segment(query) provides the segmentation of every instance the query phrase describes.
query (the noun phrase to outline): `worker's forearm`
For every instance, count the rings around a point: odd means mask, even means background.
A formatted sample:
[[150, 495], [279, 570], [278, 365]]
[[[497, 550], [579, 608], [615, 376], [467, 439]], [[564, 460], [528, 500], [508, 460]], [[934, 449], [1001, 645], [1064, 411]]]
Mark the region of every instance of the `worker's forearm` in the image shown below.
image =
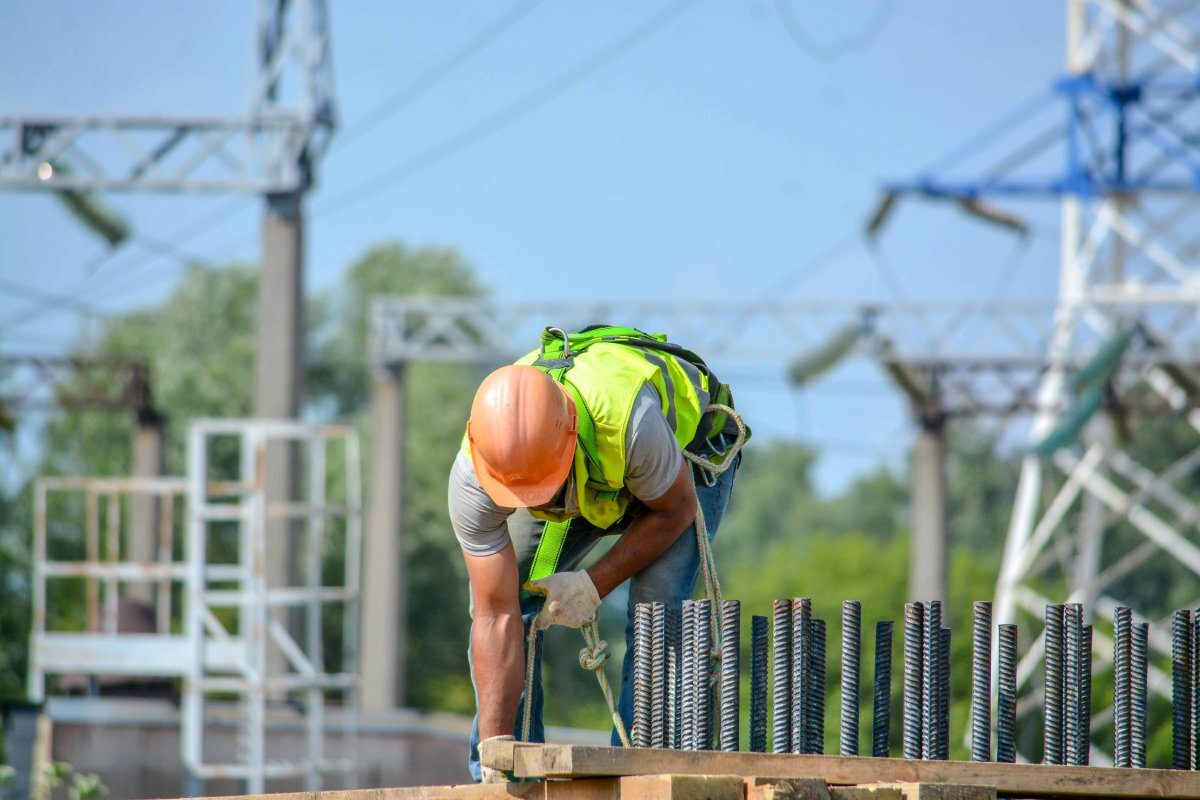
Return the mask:
[[481, 740], [500, 735], [510, 735], [514, 732], [517, 710], [524, 677], [523, 625], [521, 617], [515, 614], [482, 615], [477, 613], [473, 619], [471, 632], [472, 660], [478, 696], [478, 721]]
[[638, 517], [610, 550], [587, 571], [601, 598], [606, 596], [624, 581], [651, 564], [678, 539], [693, 521], [695, 512], [693, 508], [667, 511], [651, 510]]

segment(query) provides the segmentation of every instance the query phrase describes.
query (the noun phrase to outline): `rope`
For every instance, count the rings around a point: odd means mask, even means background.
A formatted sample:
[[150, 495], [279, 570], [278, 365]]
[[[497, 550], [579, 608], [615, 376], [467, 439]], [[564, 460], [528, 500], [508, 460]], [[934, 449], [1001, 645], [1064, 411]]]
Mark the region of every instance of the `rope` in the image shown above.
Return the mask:
[[[600, 638], [598, 626], [599, 612], [580, 628], [586, 645], [579, 651], [579, 663], [582, 668], [593, 671], [601, 688], [616, 730], [623, 747], [633, 746], [618, 711], [604, 667], [611, 655], [607, 641]], [[710, 602], [710, 622], [713, 646], [709, 659], [711, 675], [719, 667], [721, 644], [719, 620], [722, 597], [715, 561], [710, 544], [703, 510], [698, 503], [695, 521], [698, 550], [704, 577], [706, 594]], [[705, 413], [711, 410], [723, 411], [734, 421], [738, 429], [737, 437], [725, 453], [721, 462], [717, 463], [703, 456], [685, 451], [683, 455], [688, 461], [715, 476], [721, 475], [733, 465], [746, 440], [746, 427], [741, 417], [732, 407], [721, 404], [710, 404], [704, 409]], [[528, 742], [532, 725], [533, 693], [539, 613], [531, 620], [526, 645], [526, 669], [524, 689], [524, 709], [520, 739]]]

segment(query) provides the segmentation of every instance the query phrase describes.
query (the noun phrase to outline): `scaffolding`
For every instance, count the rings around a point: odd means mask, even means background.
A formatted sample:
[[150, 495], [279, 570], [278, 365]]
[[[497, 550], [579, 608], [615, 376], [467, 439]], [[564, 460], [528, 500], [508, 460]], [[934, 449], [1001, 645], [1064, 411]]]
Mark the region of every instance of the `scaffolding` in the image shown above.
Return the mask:
[[[250, 793], [263, 793], [268, 779], [299, 778], [310, 791], [320, 789], [326, 772], [352, 773], [356, 725], [361, 526], [360, 450], [357, 434], [351, 427], [262, 420], [199, 420], [188, 432], [186, 478], [41, 478], [35, 487], [34, 600], [29, 695], [37, 703], [46, 698], [47, 675], [131, 676], [178, 679], [182, 682], [181, 756], [196, 791], [209, 779], [235, 779]], [[129, 512], [136, 503], [150, 503], [159, 539], [151, 561], [134, 560], [121, 542], [130, 538]], [[305, 725], [302, 746], [288, 751], [269, 740], [267, 718], [274, 709], [298, 709]], [[324, 707], [329, 700], [338, 700], [348, 712], [339, 755], [328, 755]], [[291, 464], [295, 491], [285, 503], [267, 497], [271, 466]], [[211, 737], [214, 720], [225, 717], [231, 704], [237, 709], [237, 748], [221, 748]], [[269, 584], [267, 562], [293, 550], [302, 554], [286, 585]], [[126, 608], [147, 609], [149, 624], [128, 624]], [[78, 606], [83, 594], [84, 619], [71, 618], [66, 610]], [[269, 457], [286, 449], [287, 458]], [[328, 624], [340, 615], [341, 627]]]

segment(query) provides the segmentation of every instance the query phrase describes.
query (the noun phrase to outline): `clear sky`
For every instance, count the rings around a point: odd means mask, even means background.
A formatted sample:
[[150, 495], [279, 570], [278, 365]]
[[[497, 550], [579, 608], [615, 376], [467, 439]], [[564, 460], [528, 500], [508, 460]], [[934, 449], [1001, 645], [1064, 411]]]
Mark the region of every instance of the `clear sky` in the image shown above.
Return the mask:
[[[1037, 234], [1024, 250], [1006, 233], [971, 222], [950, 208], [919, 203], [903, 206], [882, 239], [883, 262], [859, 246], [814, 265], [812, 261], [861, 229], [885, 179], [914, 177], [926, 165], [1053, 82], [1063, 64], [1063, 3], [1053, 0], [988, 3], [957, 0], [785, 0], [797, 29], [789, 32], [775, 0], [699, 0], [637, 46], [530, 113], [365, 200], [332, 213], [329, 202], [359, 183], [429, 151], [607, 48], [675, 1], [585, 3], [542, 0], [478, 54], [409, 105], [324, 158], [310, 202], [307, 287], [327, 287], [372, 243], [388, 240], [458, 247], [498, 298], [710, 300], [1053, 300], [1057, 271], [1057, 216], [1052, 203], [1027, 209]], [[194, 2], [43, 0], [0, 5], [0, 112], [237, 114], [245, 105], [251, 67], [255, 4], [242, 0]], [[523, 2], [342, 0], [330, 6], [338, 110], [344, 131], [354, 132], [359, 121]], [[870, 364], [860, 359], [800, 396], [789, 391], [779, 370], [724, 368], [757, 433], [808, 439], [824, 447], [818, 483], [829, 490], [876, 463], [901, 459], [912, 433], [903, 404]], [[116, 312], [155, 302], [169, 292], [181, 266], [131, 245], [90, 269], [105, 248], [45, 193], [0, 194], [0, 277]], [[255, 258], [262, 200], [254, 198], [120, 194], [106, 197], [145, 235], [166, 240], [206, 219], [229, 218], [181, 246], [213, 262]], [[0, 291], [0, 350], [60, 352], [88, 330], [73, 309], [48, 311], [16, 329], [6, 322], [29, 306], [29, 300]]]

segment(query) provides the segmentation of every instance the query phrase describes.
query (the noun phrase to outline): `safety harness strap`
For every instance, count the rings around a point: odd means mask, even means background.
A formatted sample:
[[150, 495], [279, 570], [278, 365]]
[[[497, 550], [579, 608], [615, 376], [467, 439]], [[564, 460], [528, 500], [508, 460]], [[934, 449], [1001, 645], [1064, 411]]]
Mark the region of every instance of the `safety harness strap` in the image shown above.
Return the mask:
[[560, 522], [546, 522], [532, 563], [527, 581], [535, 581], [545, 578], [554, 573], [565, 543], [570, 520], [565, 520]]

